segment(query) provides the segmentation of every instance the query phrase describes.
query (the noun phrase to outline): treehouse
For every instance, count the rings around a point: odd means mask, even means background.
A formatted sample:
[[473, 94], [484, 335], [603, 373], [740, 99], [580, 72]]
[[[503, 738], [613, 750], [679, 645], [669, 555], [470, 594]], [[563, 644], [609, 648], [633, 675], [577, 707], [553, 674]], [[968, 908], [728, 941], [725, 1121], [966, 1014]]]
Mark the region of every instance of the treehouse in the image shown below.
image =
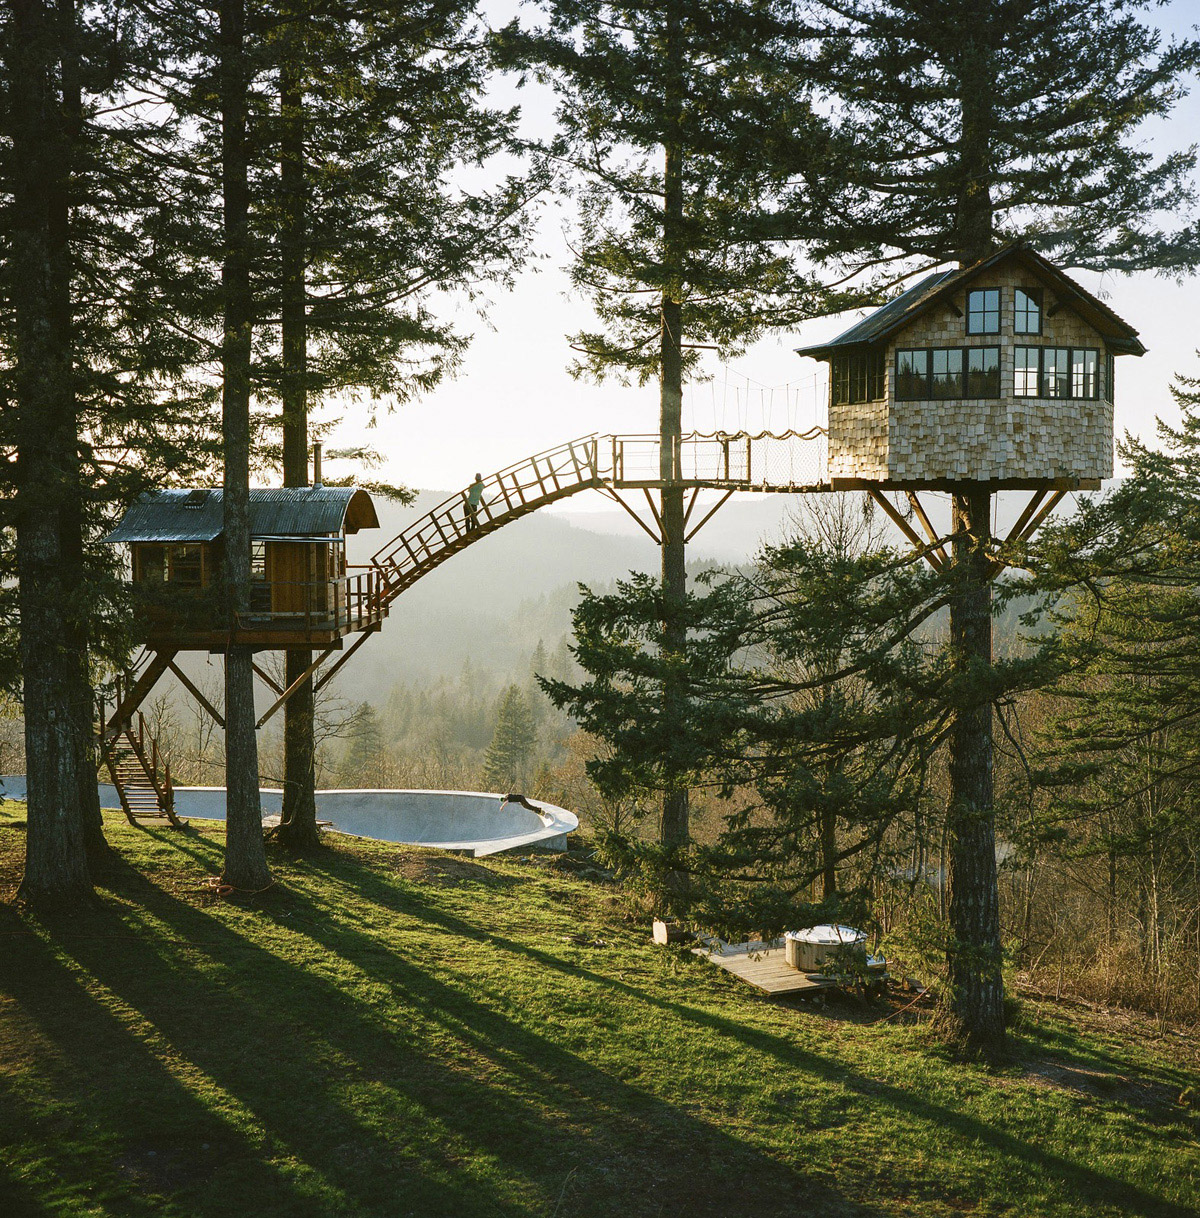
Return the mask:
[[130, 546], [132, 582], [138, 607], [143, 641], [152, 649], [168, 652], [180, 650], [224, 650], [233, 640], [260, 649], [339, 646], [344, 635], [376, 629], [386, 613], [378, 568], [347, 566], [345, 537], [362, 529], [380, 527], [371, 497], [361, 489], [317, 485], [312, 487], [250, 489], [251, 587], [249, 611], [232, 621], [226, 609], [221, 574], [223, 555], [223, 493], [221, 489], [166, 489], [147, 494], [134, 504], [105, 540]]
[[1019, 244], [1008, 246], [970, 267], [932, 274], [828, 343], [798, 351], [831, 365], [828, 424], [829, 474], [834, 489], [875, 485], [944, 488], [965, 482], [986, 483], [993, 488], [1096, 487], [1113, 472], [1114, 357], [1145, 354], [1136, 331], [1099, 300], [1034, 251]]

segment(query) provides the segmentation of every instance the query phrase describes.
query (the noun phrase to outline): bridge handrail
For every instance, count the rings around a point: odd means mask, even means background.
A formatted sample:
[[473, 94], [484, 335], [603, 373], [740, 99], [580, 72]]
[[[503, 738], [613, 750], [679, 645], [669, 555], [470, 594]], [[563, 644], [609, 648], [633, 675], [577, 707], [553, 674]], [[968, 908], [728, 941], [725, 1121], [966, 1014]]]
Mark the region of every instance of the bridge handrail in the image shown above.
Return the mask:
[[[599, 435], [592, 433], [568, 441], [513, 463], [483, 478], [484, 491], [479, 515], [491, 523], [530, 505], [523, 493], [536, 485], [542, 493], [538, 498], [546, 497], [546, 478], [552, 479], [556, 492], [569, 486], [575, 489], [600, 480], [606, 476], [599, 468]], [[464, 507], [467, 491], [463, 489], [442, 501], [422, 517], [410, 525], [373, 555], [372, 563], [382, 566], [406, 548], [412, 558], [415, 543], [429, 550], [423, 534], [432, 531], [446, 541], [444, 526], [456, 537], [464, 536], [466, 529]], [[557, 459], [565, 455], [571, 458], [571, 471], [559, 467]], [[534, 479], [527, 483], [519, 477], [526, 470], [533, 470]], [[564, 484], [562, 477], [572, 471], [576, 477]], [[500, 498], [506, 510], [492, 511]], [[539, 460], [547, 467], [544, 474], [538, 469]], [[513, 495], [518, 496], [516, 505], [512, 500]]]
[[[661, 442], [658, 433], [609, 434], [589, 433], [513, 463], [483, 478], [483, 495], [474, 519], [467, 513], [467, 489], [454, 493], [407, 527], [374, 554], [371, 563], [383, 573], [382, 602], [390, 601], [406, 584], [408, 575], [436, 564], [446, 553], [467, 543], [471, 533], [483, 525], [493, 525], [591, 485], [662, 485], [661, 452], [631, 452], [636, 474], [629, 474], [625, 450], [646, 447], [658, 450]], [[756, 443], [815, 442], [826, 435], [825, 429], [815, 425], [803, 433], [792, 429], [782, 432], [689, 432], [681, 436], [671, 463], [672, 478], [695, 485], [774, 486], [778, 488], [815, 485], [821, 478], [797, 480], [791, 468], [787, 478], [772, 478], [770, 449], [755, 448]], [[711, 471], [703, 472], [701, 455], [712, 445], [719, 460]], [[691, 452], [690, 472], [684, 472], [684, 451]]]

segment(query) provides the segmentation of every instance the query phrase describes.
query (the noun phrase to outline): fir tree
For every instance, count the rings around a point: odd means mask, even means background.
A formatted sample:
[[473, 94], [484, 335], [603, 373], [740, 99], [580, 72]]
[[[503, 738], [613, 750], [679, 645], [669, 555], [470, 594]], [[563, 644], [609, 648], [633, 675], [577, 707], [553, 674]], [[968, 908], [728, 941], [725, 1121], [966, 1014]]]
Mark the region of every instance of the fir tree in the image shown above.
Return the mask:
[[[559, 89], [561, 138], [555, 149], [580, 175], [580, 224], [571, 281], [593, 304], [601, 328], [574, 335], [575, 375], [659, 383], [662, 482], [679, 479], [683, 381], [698, 368], [699, 349], [709, 345], [728, 358], [772, 325], [784, 326], [831, 305], [782, 244], [781, 198], [801, 150], [816, 158], [825, 139], [824, 128], [811, 109], [787, 5], [767, 0], [748, 4], [717, 0], [656, 0], [647, 4], [547, 0], [548, 28], [532, 35], [510, 27], [502, 40], [509, 62], [533, 66]], [[669, 627], [661, 639], [666, 652], [682, 657], [686, 639], [677, 629], [686, 588], [683, 489], [669, 484], [661, 493], [662, 583]], [[664, 788], [663, 842], [681, 847], [688, 838], [687, 790], [681, 783]], [[668, 719], [684, 710], [670, 681], [663, 690]]]
[[[308, 403], [347, 393], [367, 396], [372, 412], [381, 400], [399, 405], [434, 387], [457, 366], [467, 338], [431, 307], [435, 290], [459, 289], [472, 294], [481, 279], [506, 283], [526, 253], [529, 207], [546, 185], [544, 173], [494, 175], [491, 184], [471, 189], [454, 180], [453, 171], [466, 164], [486, 165], [515, 150], [515, 113], [484, 104], [487, 63], [480, 51], [473, 0], [435, 0], [415, 10], [388, 0], [342, 7], [288, 0], [270, 13], [268, 48], [278, 95], [277, 114], [263, 116], [261, 144], [278, 150], [278, 178], [263, 174], [259, 212], [267, 251], [263, 303], [277, 298], [280, 307], [263, 311], [259, 385], [262, 395], [279, 397], [284, 484], [308, 485]], [[280, 841], [296, 846], [316, 845], [312, 680], [308, 680], [285, 703], [285, 795]], [[286, 686], [290, 687], [309, 668], [311, 653], [293, 648], [286, 655]]]
[[[1191, 150], [1157, 161], [1138, 141], [1145, 118], [1169, 113], [1200, 50], [1194, 41], [1164, 46], [1159, 33], [1136, 18], [1153, 6], [1145, 0], [894, 0], [824, 0], [826, 34], [814, 70], [823, 87], [842, 102], [839, 153], [821, 180], [807, 180], [804, 206], [824, 219], [813, 256], [849, 276], [891, 265], [894, 279], [933, 265], [976, 263], [1007, 239], [1026, 237], [1061, 262], [1098, 268], [1180, 270], [1200, 257], [1200, 236], [1194, 224], [1163, 234], [1158, 219], [1192, 205]], [[950, 732], [950, 894], [952, 1006], [968, 1049], [992, 1053], [1004, 1045], [1003, 994], [995, 844], [991, 689], [990, 492], [986, 484], [963, 484], [953, 489], [953, 565], [959, 577], [951, 606], [951, 636], [964, 695]]]
[[504, 694], [499, 706], [496, 728], [485, 755], [483, 777], [484, 784], [498, 791], [523, 791], [528, 782], [530, 762], [536, 742], [536, 732], [529, 707], [518, 686], [510, 685]]

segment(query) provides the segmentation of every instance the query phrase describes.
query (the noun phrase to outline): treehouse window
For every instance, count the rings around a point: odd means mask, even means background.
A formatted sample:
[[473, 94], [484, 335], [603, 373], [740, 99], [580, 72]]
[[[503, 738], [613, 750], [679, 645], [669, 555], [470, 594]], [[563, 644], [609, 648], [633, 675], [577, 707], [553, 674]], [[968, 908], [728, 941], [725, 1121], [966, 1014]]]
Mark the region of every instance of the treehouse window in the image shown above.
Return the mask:
[[203, 578], [203, 570], [202, 547], [198, 544], [182, 544], [169, 547], [169, 570], [168, 577], [171, 582], [186, 585], [200, 586]]
[[998, 347], [968, 349], [967, 358], [966, 387], [965, 396], [969, 398], [983, 398], [998, 397], [1000, 393], [1000, 352]]
[[251, 541], [250, 586], [250, 605], [252, 612], [261, 613], [269, 612], [271, 608], [271, 588], [268, 582], [267, 568], [266, 541]]
[[163, 583], [167, 576], [167, 566], [166, 547], [161, 545], [140, 545], [135, 548], [137, 559], [137, 568], [134, 577], [139, 581], [149, 583]]
[[1000, 304], [1000, 289], [977, 289], [967, 293], [967, 334], [990, 334], [999, 332]]
[[1094, 399], [1098, 397], [1099, 381], [1099, 351], [1091, 349], [1073, 349], [1071, 353], [1071, 397], [1083, 399]]
[[927, 350], [897, 350], [897, 362], [895, 395], [898, 400], [917, 400], [928, 397], [929, 354]]
[[1042, 334], [1042, 315], [1040, 294], [1030, 290], [1018, 288], [1015, 290], [1014, 307], [1014, 331], [1018, 334]]
[[896, 356], [896, 400], [943, 400], [969, 398], [998, 397], [1000, 392], [1000, 349], [996, 347], [980, 348], [918, 349], [898, 350]]
[[963, 397], [963, 378], [964, 352], [960, 349], [933, 349], [931, 353], [931, 366], [930, 397], [937, 400]]
[[1020, 397], [1037, 397], [1061, 399], [1095, 399], [1099, 397], [1099, 351], [1095, 349], [1081, 349], [1046, 347], [1016, 347], [1015, 352], [1015, 374], [1014, 394]]
[[832, 391], [834, 404], [850, 404], [880, 400], [885, 396], [884, 381], [884, 356], [882, 352], [868, 352], [853, 355], [836, 357], [833, 363]]

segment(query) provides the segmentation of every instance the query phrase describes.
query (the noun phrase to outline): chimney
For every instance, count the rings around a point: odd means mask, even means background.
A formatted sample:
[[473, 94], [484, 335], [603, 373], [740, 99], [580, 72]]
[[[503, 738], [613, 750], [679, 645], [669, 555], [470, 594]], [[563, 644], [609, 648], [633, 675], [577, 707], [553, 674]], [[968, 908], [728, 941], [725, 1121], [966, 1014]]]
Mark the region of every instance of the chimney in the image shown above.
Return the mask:
[[319, 489], [322, 485], [322, 442], [315, 442], [313, 445], [313, 485], [314, 489]]

